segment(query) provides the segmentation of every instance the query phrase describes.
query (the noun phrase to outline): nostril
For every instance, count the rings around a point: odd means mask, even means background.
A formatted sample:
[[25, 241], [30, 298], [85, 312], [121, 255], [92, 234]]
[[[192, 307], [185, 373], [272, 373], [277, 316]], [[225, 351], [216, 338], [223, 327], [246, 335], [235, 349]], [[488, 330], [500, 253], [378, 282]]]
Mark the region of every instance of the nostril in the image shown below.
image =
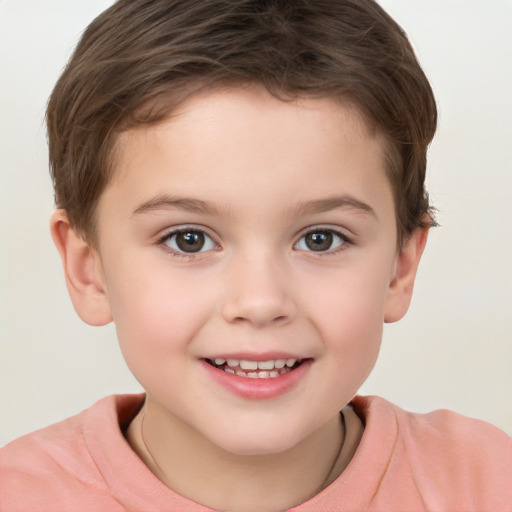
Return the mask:
[[245, 324], [252, 324], [259, 327], [266, 325], [283, 325], [293, 319], [297, 310], [294, 301], [289, 297], [284, 296], [252, 288], [244, 293], [234, 293], [228, 297], [221, 306], [221, 315], [230, 323], [242, 325]]
[[231, 320], [235, 323], [245, 323], [245, 322], [257, 324], [269, 324], [274, 322], [277, 323], [283, 323], [287, 322], [288, 318], [286, 315], [281, 315], [274, 318], [270, 317], [263, 318], [253, 315], [248, 317], [238, 316]]

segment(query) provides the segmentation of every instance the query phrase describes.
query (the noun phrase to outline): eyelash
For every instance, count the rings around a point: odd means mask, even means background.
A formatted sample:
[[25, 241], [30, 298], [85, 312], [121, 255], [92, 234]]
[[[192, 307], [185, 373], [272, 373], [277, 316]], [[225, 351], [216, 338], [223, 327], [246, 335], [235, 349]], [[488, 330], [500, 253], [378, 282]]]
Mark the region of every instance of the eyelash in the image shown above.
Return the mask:
[[316, 256], [325, 257], [337, 254], [342, 251], [346, 250], [353, 242], [348, 236], [341, 232], [335, 229], [326, 227], [318, 226], [314, 226], [301, 235], [297, 242], [294, 244], [294, 248], [298, 246], [299, 243], [309, 235], [324, 233], [327, 233], [332, 235], [340, 240], [340, 244], [336, 247], [329, 249], [325, 251], [316, 251], [310, 250], [304, 252], [310, 252]]
[[[155, 245], [159, 246], [169, 254], [180, 259], [193, 260], [199, 255], [219, 247], [217, 243], [214, 240], [204, 229], [192, 226], [184, 226], [170, 231], [155, 241]], [[172, 238], [182, 233], [198, 233], [203, 235], [208, 238], [215, 247], [206, 251], [200, 250], [196, 252], [188, 253], [184, 251], [183, 252], [172, 248], [167, 244]]]
[[[173, 256], [181, 259], [192, 260], [202, 253], [214, 250], [220, 246], [214, 240], [204, 229], [191, 226], [185, 226], [170, 231], [155, 241], [155, 245], [162, 247], [165, 251]], [[335, 229], [320, 226], [316, 226], [309, 229], [300, 236], [298, 240], [294, 243], [293, 248], [297, 250], [297, 247], [306, 236], [315, 234], [326, 233], [338, 238], [340, 242], [337, 247], [323, 251], [306, 250], [302, 249], [304, 252], [308, 252], [321, 257], [333, 255], [345, 250], [352, 244], [352, 240], [346, 235]], [[188, 233], [198, 233], [203, 235], [208, 238], [215, 247], [211, 249], [201, 250], [202, 248], [196, 252], [189, 253], [171, 248], [167, 243], [174, 237], [182, 233]]]

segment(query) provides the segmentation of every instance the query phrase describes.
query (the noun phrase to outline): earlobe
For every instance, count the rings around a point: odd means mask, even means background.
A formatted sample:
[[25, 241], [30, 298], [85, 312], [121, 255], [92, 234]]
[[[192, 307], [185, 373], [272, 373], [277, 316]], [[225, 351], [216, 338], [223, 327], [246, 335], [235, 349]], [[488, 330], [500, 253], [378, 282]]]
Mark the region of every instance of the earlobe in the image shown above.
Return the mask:
[[409, 307], [412, 296], [416, 274], [422, 254], [426, 244], [428, 233], [428, 228], [417, 228], [406, 242], [398, 253], [396, 257], [394, 272], [389, 286], [384, 313], [384, 322], [391, 323], [400, 320], [406, 313]]
[[96, 326], [105, 325], [113, 321], [100, 259], [98, 252], [92, 248], [74, 231], [64, 210], [56, 210], [51, 217], [50, 228], [51, 234], [61, 258], [65, 275], [67, 288], [75, 309], [77, 313], [84, 322]]

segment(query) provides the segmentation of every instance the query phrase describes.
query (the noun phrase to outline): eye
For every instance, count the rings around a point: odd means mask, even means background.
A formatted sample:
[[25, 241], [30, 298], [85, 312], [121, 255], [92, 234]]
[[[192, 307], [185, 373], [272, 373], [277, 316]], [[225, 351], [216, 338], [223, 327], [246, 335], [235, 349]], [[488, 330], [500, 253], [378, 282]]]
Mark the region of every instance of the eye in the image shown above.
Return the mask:
[[324, 229], [316, 229], [310, 231], [301, 237], [295, 246], [296, 249], [305, 251], [324, 252], [335, 250], [348, 242], [348, 239], [342, 234], [332, 230]]
[[216, 243], [204, 232], [200, 230], [187, 228], [168, 233], [160, 242], [164, 244], [175, 252], [190, 254], [212, 250], [216, 248]]

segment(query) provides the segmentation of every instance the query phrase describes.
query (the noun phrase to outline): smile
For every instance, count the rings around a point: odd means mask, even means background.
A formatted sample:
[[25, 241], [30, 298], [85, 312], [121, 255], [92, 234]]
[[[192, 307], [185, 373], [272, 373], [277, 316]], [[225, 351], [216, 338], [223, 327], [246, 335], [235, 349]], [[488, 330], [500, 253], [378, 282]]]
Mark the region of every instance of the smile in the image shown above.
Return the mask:
[[217, 358], [213, 359], [205, 359], [208, 363], [216, 368], [229, 374], [255, 379], [263, 379], [276, 378], [285, 374], [298, 367], [302, 362], [302, 360], [294, 359], [280, 359], [261, 361], [253, 361], [241, 359], [228, 359]]
[[276, 359], [271, 359], [272, 355], [262, 356], [260, 360], [235, 355], [229, 356], [227, 354], [222, 357], [202, 358], [202, 365], [207, 374], [214, 382], [230, 392], [246, 400], [255, 400], [276, 399], [298, 387], [307, 378], [315, 360], [311, 358], [295, 358], [291, 357], [285, 358], [283, 354], [275, 354]]

